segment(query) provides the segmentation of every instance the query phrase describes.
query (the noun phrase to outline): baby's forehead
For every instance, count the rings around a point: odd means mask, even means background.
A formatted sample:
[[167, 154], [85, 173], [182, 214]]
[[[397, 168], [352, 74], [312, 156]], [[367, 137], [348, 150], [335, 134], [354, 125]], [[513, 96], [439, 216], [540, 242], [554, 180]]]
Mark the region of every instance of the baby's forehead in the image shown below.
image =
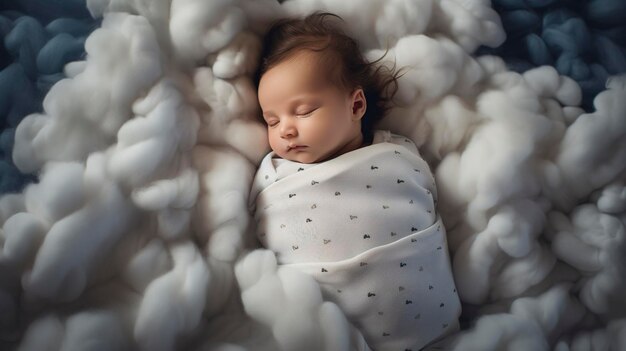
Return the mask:
[[316, 96], [321, 99], [324, 96], [334, 96], [339, 91], [343, 90], [332, 78], [333, 71], [325, 64], [323, 59], [319, 53], [308, 51], [303, 51], [285, 59], [275, 65], [267, 71], [261, 78], [259, 86], [258, 96], [260, 104], [271, 111], [274, 107], [303, 95], [312, 96]]
[[327, 50], [318, 52], [310, 50], [300, 50], [291, 55], [291, 56], [288, 60], [296, 61], [295, 69], [298, 77], [309, 82], [311, 84], [337, 86], [338, 82], [340, 82], [341, 62], [332, 53]]

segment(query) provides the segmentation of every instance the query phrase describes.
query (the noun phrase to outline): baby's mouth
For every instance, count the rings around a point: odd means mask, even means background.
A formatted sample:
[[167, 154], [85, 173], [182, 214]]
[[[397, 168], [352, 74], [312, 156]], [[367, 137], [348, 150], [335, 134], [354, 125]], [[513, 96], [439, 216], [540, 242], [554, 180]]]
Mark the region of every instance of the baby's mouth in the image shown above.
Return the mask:
[[308, 146], [303, 145], [289, 145], [287, 149], [288, 152], [293, 150], [300, 151], [298, 150], [303, 150]]

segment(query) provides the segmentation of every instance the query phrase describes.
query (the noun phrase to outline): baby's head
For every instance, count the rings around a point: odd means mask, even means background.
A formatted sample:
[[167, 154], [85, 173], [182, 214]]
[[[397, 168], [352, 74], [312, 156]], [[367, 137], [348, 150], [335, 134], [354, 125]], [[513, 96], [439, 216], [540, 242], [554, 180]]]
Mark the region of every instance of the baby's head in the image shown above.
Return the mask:
[[362, 55], [356, 41], [349, 37], [332, 21], [341, 18], [329, 13], [315, 13], [303, 19], [284, 19], [277, 22], [271, 27], [265, 38], [261, 64], [257, 73], [258, 97], [268, 132], [269, 143], [273, 151], [282, 158], [303, 163], [322, 162], [371, 143], [374, 123], [383, 117], [390, 107], [390, 101], [397, 88], [397, 74], [383, 66], [375, 66], [377, 62], [367, 62]]

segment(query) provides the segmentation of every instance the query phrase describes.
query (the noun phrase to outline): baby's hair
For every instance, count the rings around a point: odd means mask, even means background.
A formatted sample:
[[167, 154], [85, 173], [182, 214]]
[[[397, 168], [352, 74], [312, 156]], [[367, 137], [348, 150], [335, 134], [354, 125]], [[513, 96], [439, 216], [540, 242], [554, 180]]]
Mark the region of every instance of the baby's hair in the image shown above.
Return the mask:
[[273, 67], [302, 50], [308, 50], [320, 53], [318, 65], [327, 69], [329, 78], [335, 83], [346, 89], [351, 90], [359, 87], [363, 89], [367, 105], [366, 111], [361, 121], [361, 129], [366, 142], [371, 143], [375, 123], [384, 117], [392, 106], [391, 101], [398, 89], [397, 79], [402, 75], [395, 71], [395, 63], [391, 69], [383, 65], [376, 65], [388, 53], [388, 48], [384, 55], [374, 62], [367, 62], [363, 56], [356, 41], [347, 35], [339, 26], [328, 20], [333, 17], [343, 21], [340, 16], [326, 12], [316, 12], [303, 18], [289, 18], [281, 19], [273, 23], [264, 38], [260, 65], [254, 78], [257, 87], [263, 74]]

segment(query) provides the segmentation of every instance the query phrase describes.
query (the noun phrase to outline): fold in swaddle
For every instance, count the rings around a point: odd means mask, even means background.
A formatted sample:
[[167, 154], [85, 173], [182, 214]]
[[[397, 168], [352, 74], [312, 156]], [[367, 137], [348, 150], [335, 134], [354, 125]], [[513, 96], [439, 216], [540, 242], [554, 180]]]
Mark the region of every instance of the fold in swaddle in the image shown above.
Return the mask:
[[336, 303], [356, 327], [360, 329], [372, 350], [417, 350], [435, 340], [459, 329], [458, 320], [461, 308], [451, 271], [444, 225], [435, 210], [437, 198], [435, 183], [427, 163], [420, 157], [416, 147], [410, 140], [386, 131], [376, 131], [372, 145], [355, 150], [318, 164], [304, 164], [277, 158], [271, 152], [263, 159], [252, 188], [250, 207], [257, 222], [257, 236], [263, 245], [276, 253], [278, 262], [310, 274], [318, 281], [325, 299]]

